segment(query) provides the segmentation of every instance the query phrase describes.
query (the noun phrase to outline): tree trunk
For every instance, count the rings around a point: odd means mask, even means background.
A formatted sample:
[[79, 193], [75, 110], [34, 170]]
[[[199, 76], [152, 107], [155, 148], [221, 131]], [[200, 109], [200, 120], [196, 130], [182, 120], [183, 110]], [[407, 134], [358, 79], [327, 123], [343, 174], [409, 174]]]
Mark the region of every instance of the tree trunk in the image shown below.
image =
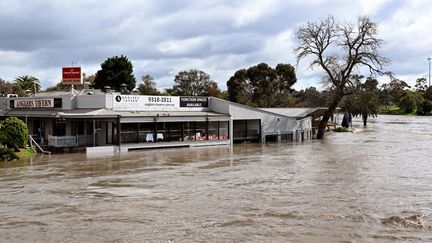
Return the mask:
[[362, 115], [363, 121], [363, 123], [366, 128], [367, 125], [367, 120], [368, 116], [364, 114]]
[[317, 139], [323, 139], [324, 137], [327, 125], [328, 122], [331, 116], [332, 114], [333, 116], [335, 109], [336, 111], [337, 106], [342, 98], [342, 91], [341, 91], [333, 97], [333, 100], [331, 104], [325, 112], [324, 116], [323, 117], [318, 126]]
[[323, 139], [325, 134], [326, 129], [328, 121], [330, 117], [331, 116], [326, 114], [330, 111], [328, 109], [323, 117], [318, 126], [317, 139]]

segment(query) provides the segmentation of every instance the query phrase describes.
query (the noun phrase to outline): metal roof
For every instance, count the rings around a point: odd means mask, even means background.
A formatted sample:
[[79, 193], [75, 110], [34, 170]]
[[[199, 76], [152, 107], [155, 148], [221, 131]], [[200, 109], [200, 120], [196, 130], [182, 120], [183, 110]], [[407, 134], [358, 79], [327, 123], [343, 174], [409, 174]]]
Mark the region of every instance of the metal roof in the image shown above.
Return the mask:
[[230, 115], [220, 113], [203, 111], [147, 111], [149, 112], [143, 111], [116, 111], [116, 114], [117, 113], [123, 117], [154, 117], [158, 116], [163, 117], [198, 117], [196, 116], [203, 117], [207, 117], [224, 116], [228, 116]]
[[326, 108], [318, 107], [316, 108], [259, 108], [262, 110], [278, 114], [290, 117], [303, 118], [309, 116], [313, 115], [311, 114], [319, 110], [326, 110]]

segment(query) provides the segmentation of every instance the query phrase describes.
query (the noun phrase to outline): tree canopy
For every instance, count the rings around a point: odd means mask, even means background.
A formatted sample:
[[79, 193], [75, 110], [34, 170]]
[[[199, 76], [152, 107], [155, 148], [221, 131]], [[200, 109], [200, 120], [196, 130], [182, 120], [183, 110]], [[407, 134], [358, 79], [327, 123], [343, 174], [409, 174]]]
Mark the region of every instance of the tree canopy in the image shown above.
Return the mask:
[[286, 107], [290, 102], [290, 94], [292, 85], [297, 81], [294, 67], [289, 64], [278, 64], [274, 69], [265, 63], [259, 63], [261, 64], [244, 69], [237, 70], [233, 76], [227, 81], [228, 95], [229, 100], [231, 101], [258, 107]]
[[138, 87], [138, 91], [140, 95], [159, 95], [160, 93], [156, 86], [156, 84], [153, 77], [152, 76], [147, 74], [147, 75], [142, 76], [142, 82]]
[[322, 139], [324, 136], [328, 120], [336, 109], [343, 96], [350, 94], [349, 88], [353, 86], [351, 77], [361, 69], [366, 68], [372, 75], [379, 74], [391, 74], [383, 71], [384, 66], [388, 64], [389, 60], [379, 54], [379, 50], [383, 43], [381, 39], [377, 38], [377, 24], [373, 22], [367, 17], [359, 17], [356, 25], [350, 23], [342, 24], [337, 23], [332, 15], [318, 22], [310, 22], [298, 29], [296, 36], [299, 41], [299, 45], [295, 50], [298, 62], [306, 57], [311, 57], [310, 68], [318, 66], [325, 72], [325, 82], [332, 92], [331, 101], [319, 125], [318, 129], [317, 138]]
[[8, 94], [16, 94], [20, 96], [22, 96], [26, 93], [22, 90], [21, 86], [15, 83], [11, 83], [0, 79], [0, 97], [3, 97], [7, 95]]
[[375, 117], [380, 111], [381, 104], [379, 100], [379, 96], [378, 81], [372, 77], [368, 77], [364, 83], [362, 80], [364, 76], [358, 76], [356, 75], [352, 77], [356, 80], [352, 81], [354, 85], [352, 90], [352, 94], [343, 97], [340, 107], [347, 113], [348, 113], [352, 116], [362, 116], [364, 126], [367, 126], [367, 120], [369, 116]]
[[41, 87], [39, 79], [33, 76], [27, 75], [22, 75], [24, 76], [20, 76], [15, 79], [16, 84], [18, 84], [21, 88], [21, 89], [25, 91], [29, 90], [33, 94], [41, 91]]
[[166, 90], [173, 94], [177, 95], [198, 96], [208, 96], [215, 92], [220, 92], [220, 91], [216, 82], [212, 80], [208, 74], [200, 70], [196, 69], [189, 69], [191, 70], [180, 71], [175, 77], [174, 81], [175, 83], [172, 90]]
[[112, 90], [121, 91], [121, 84], [126, 84], [126, 88], [131, 91], [135, 88], [136, 82], [135, 78], [133, 74], [133, 66], [130, 60], [126, 56], [120, 55], [122, 56], [115, 56], [107, 59], [101, 65], [101, 70], [97, 71], [94, 79], [93, 88], [103, 89], [105, 85], [106, 86], [110, 86]]
[[28, 130], [26, 124], [21, 120], [15, 117], [9, 117], [4, 120], [5, 121], [0, 122], [0, 143], [6, 145], [10, 148], [14, 148], [18, 152], [19, 148], [23, 148], [27, 143], [28, 135]]

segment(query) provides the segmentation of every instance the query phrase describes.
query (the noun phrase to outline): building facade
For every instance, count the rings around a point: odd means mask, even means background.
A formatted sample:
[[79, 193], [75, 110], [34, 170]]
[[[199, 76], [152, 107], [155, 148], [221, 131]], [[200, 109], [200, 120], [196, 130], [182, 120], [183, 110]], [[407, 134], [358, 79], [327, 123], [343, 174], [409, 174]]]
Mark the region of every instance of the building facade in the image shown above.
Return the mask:
[[80, 92], [75, 91], [69, 92], [43, 93], [29, 97], [0, 97], [0, 119], [11, 116], [19, 117], [28, 125], [30, 135], [41, 145], [58, 148], [77, 147], [85, 147], [89, 150], [126, 150], [143, 148], [185, 146], [229, 145], [235, 142], [252, 141], [260, 142], [289, 140], [296, 141], [303, 141], [311, 138], [311, 118], [307, 116], [301, 117], [294, 117], [286, 114], [287, 109], [282, 112], [278, 112], [255, 108], [212, 97], [178, 96], [154, 96], [122, 94], [114, 92], [104, 92], [97, 90], [84, 90]]

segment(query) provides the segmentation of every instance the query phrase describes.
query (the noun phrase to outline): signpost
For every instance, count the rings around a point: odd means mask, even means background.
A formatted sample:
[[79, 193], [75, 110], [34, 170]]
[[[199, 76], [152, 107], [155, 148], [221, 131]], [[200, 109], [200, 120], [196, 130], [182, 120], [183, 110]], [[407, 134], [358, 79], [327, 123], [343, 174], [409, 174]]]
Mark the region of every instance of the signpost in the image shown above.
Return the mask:
[[67, 85], [77, 85], [81, 84], [81, 67], [63, 67], [62, 70], [62, 84]]

